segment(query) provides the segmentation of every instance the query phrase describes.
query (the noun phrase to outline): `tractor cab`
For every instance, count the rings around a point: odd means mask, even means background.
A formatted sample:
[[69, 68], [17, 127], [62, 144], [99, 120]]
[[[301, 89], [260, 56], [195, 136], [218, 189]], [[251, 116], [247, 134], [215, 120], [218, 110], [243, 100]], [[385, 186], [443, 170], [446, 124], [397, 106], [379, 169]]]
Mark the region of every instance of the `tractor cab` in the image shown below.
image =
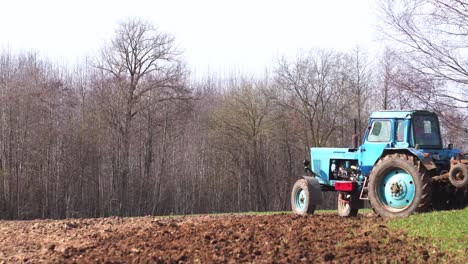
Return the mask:
[[372, 169], [376, 163], [382, 156], [392, 153], [403, 153], [418, 157], [430, 170], [436, 167], [440, 170], [448, 170], [450, 165], [449, 160], [457, 154], [457, 150], [451, 148], [443, 149], [438, 118], [436, 114], [426, 111], [383, 111], [372, 113], [370, 119], [364, 138], [363, 143], [359, 149], [360, 155], [359, 161], [362, 173], [366, 176], [370, 175]]
[[[448, 154], [442, 150], [442, 145], [438, 119], [434, 113], [426, 111], [382, 111], [372, 113], [370, 119], [362, 144], [359, 149], [360, 155], [360, 164], [362, 175], [369, 175], [374, 165], [381, 157], [385, 150], [388, 152], [409, 152], [421, 158], [429, 158], [426, 153], [432, 154], [436, 152], [440, 159], [439, 151], [441, 154]], [[446, 159], [448, 155], [441, 155]]]
[[442, 149], [442, 144], [438, 119], [436, 115], [433, 113], [425, 111], [402, 111], [400, 112], [390, 111], [388, 112], [376, 112], [372, 113], [366, 135], [364, 138], [364, 142], [374, 142], [387, 143], [389, 148], [411, 148], [434, 149]]

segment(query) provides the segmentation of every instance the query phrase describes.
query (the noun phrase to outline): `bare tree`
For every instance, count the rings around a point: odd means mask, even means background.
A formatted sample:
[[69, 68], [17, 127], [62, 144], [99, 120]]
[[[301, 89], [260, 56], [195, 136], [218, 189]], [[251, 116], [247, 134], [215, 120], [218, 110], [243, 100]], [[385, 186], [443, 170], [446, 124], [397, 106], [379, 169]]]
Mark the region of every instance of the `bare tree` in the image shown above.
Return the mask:
[[[466, 43], [468, 39], [468, 3], [458, 0], [383, 0], [380, 5], [385, 23], [384, 31], [387, 36], [401, 44], [410, 60], [407, 61], [413, 68], [419, 72], [433, 77], [437, 79], [447, 80], [464, 85], [468, 85], [468, 62], [465, 57], [467, 49]], [[444, 96], [466, 104], [468, 101], [464, 98], [454, 97], [441, 93], [440, 96]], [[468, 89], [463, 85], [464, 90]]]
[[304, 131], [306, 146], [310, 147], [317, 146], [326, 146], [331, 136], [340, 125], [337, 118], [343, 109], [342, 99], [344, 95], [347, 84], [347, 78], [344, 72], [344, 68], [342, 56], [336, 53], [323, 51], [313, 51], [307, 56], [303, 56], [292, 62], [282, 59], [278, 64], [276, 70], [276, 84], [278, 88], [276, 98], [278, 103], [287, 109], [293, 110], [304, 118], [306, 125]]
[[414, 105], [417, 101], [402, 83], [402, 79], [407, 75], [404, 65], [396, 51], [386, 46], [376, 65], [377, 70], [375, 76], [375, 89], [373, 89], [375, 99], [377, 103], [372, 110], [395, 110], [410, 109], [416, 107]]
[[468, 100], [466, 96], [468, 89], [468, 63], [467, 56], [468, 48], [466, 44], [468, 40], [468, 2], [459, 0], [381, 0], [380, 9], [384, 22], [382, 31], [389, 38], [395, 41], [402, 50], [401, 58], [405, 65], [405, 75], [400, 75], [399, 86], [410, 92], [412, 97], [416, 98], [420, 106], [436, 111], [450, 127], [463, 130], [468, 138], [468, 130], [465, 123], [458, 123], [447, 110], [451, 112], [456, 111], [460, 115], [464, 116], [468, 115]]
[[265, 138], [268, 134], [272, 125], [272, 121], [269, 113], [271, 109], [272, 105], [270, 98], [264, 95], [265, 86], [259, 82], [255, 83], [250, 81], [241, 81], [238, 87], [234, 88], [226, 95], [222, 106], [214, 112], [212, 120], [214, 128], [222, 138], [218, 141], [220, 149], [229, 153], [237, 166], [247, 168], [243, 171], [245, 175], [239, 178], [239, 183], [244, 182], [247, 178], [247, 187], [249, 210], [265, 210], [267, 205], [267, 197], [265, 188], [266, 182], [266, 161], [265, 154], [262, 147], [265, 143]]
[[119, 134], [120, 156], [116, 159], [118, 171], [116, 190], [117, 198], [120, 202], [120, 214], [128, 214], [128, 180], [130, 168], [129, 164], [132, 127], [132, 120], [146, 106], [143, 102], [160, 103], [166, 101], [187, 98], [188, 91], [184, 85], [185, 72], [179, 53], [176, 49], [173, 36], [157, 31], [152, 25], [137, 19], [132, 19], [121, 24], [116, 31], [116, 36], [108, 46], [102, 49], [101, 57], [91, 64], [101, 71], [104, 82], [103, 87], [103, 97], [106, 102], [101, 102], [106, 111], [108, 120], [112, 126]]
[[368, 103], [371, 87], [371, 73], [369, 67], [370, 64], [367, 60], [366, 54], [358, 47], [355, 47], [347, 57], [348, 58], [347, 67], [347, 77], [349, 85], [348, 97], [352, 103], [351, 108], [355, 113], [354, 117], [357, 119], [358, 139], [359, 145], [364, 135], [364, 130], [369, 112]]

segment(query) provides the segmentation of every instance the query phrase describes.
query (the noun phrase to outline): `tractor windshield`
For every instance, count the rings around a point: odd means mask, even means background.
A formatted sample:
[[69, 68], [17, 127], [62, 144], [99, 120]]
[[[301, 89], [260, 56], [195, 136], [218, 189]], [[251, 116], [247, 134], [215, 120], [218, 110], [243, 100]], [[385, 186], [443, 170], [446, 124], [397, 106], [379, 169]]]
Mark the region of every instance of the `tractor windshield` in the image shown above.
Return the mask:
[[414, 145], [418, 144], [422, 147], [441, 147], [441, 140], [438, 121], [436, 116], [428, 115], [423, 115], [421, 116], [413, 116], [413, 125]]

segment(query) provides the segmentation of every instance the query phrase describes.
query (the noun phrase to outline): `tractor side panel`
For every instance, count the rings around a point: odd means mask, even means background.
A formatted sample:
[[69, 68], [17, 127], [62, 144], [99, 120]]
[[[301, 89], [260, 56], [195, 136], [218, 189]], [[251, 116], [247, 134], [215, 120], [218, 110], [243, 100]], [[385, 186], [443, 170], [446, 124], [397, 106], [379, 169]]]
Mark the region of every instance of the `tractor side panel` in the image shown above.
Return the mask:
[[388, 143], [383, 143], [379, 142], [373, 143], [369, 142], [365, 142], [359, 149], [360, 155], [360, 161], [359, 163], [361, 171], [363, 175], [368, 176], [370, 173], [373, 167], [378, 160], [382, 155], [384, 151], [384, 149], [388, 147]]

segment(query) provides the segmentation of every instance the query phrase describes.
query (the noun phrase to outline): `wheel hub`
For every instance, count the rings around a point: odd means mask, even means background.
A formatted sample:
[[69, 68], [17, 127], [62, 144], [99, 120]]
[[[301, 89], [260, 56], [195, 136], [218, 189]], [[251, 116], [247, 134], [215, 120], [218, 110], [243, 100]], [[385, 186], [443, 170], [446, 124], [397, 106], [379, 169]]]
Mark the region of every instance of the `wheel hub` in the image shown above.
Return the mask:
[[383, 204], [389, 209], [393, 211], [397, 211], [402, 210], [409, 206], [413, 200], [415, 195], [415, 188], [412, 176], [404, 170], [398, 169], [387, 172], [383, 180], [379, 191], [379, 195]]
[[393, 183], [392, 183], [390, 188], [391, 190], [392, 195], [397, 197], [401, 195], [403, 191], [403, 187], [401, 183], [395, 182]]
[[305, 190], [301, 189], [296, 194], [296, 207], [300, 210], [306, 209], [305, 208], [307, 199]]

